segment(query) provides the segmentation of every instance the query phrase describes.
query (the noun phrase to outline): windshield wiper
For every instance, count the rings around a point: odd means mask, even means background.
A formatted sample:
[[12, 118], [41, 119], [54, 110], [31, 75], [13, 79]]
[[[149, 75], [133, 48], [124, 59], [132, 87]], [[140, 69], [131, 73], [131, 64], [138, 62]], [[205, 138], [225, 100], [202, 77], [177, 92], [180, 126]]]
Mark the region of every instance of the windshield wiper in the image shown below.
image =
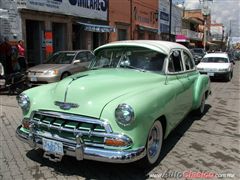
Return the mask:
[[146, 72], [146, 70], [139, 68], [129, 65], [121, 65], [120, 63], [120, 67], [128, 68], [131, 69], [135, 69], [142, 72]]

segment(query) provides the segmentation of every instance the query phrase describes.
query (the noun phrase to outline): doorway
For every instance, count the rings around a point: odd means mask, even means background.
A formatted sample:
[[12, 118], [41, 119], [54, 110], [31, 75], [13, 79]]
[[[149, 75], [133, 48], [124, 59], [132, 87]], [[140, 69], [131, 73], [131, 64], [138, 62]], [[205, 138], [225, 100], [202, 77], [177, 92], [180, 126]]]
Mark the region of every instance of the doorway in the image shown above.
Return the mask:
[[39, 64], [43, 63], [44, 57], [44, 51], [45, 46], [44, 37], [44, 23], [43, 21], [27, 20], [26, 21], [26, 44], [27, 58], [29, 67]]
[[66, 50], [66, 24], [62, 23], [52, 23], [53, 45], [53, 52], [61, 51]]

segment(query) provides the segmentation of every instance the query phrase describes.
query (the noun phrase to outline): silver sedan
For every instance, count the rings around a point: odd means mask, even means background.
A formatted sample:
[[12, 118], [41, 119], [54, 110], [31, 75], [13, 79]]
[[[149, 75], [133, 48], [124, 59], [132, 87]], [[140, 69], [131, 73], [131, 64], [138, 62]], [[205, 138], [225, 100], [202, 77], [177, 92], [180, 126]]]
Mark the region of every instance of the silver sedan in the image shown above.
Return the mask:
[[29, 80], [30, 85], [34, 85], [45, 84], [55, 82], [60, 80], [72, 74], [83, 71], [87, 70], [91, 62], [95, 57], [90, 50], [80, 50], [78, 51], [60, 51], [55, 53], [49, 58], [47, 60], [44, 64], [37, 65], [28, 69], [27, 72], [28, 82]]

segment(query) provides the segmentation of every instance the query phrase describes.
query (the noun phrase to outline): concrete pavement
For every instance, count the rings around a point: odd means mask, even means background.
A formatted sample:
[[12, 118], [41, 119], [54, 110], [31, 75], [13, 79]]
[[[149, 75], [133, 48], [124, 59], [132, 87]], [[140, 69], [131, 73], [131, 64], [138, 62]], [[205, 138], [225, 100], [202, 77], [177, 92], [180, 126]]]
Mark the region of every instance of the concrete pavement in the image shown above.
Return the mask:
[[0, 100], [0, 179], [6, 180], [9, 179], [144, 179], [148, 178], [153, 179], [177, 179], [175, 178], [185, 179], [188, 177], [197, 177], [197, 173], [203, 173], [214, 174], [216, 180], [224, 176], [229, 176], [221, 179], [240, 179], [240, 124], [239, 126], [240, 116], [239, 112], [240, 104], [240, 63], [238, 60], [234, 70], [234, 76], [231, 82], [220, 82], [218, 81], [212, 82], [212, 95], [207, 101], [207, 106], [205, 115], [200, 118], [196, 117], [191, 114], [172, 132], [163, 145], [161, 156], [161, 160], [158, 165], [151, 169], [145, 169], [136, 163], [128, 164], [112, 164], [90, 161], [83, 161], [79, 162], [70, 157], [64, 157], [61, 163], [53, 163], [41, 156], [41, 151], [33, 150], [27, 145], [18, 140], [15, 136], [15, 131], [18, 125], [20, 125], [22, 117], [21, 111], [18, 107], [14, 96], [1, 95]]

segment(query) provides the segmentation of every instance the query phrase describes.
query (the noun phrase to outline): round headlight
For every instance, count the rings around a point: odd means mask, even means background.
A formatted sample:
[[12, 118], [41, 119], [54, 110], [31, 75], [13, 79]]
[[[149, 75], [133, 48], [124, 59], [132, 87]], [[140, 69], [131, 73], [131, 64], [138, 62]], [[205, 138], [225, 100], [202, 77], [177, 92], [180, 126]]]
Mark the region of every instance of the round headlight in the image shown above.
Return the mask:
[[115, 111], [115, 115], [117, 122], [118, 123], [124, 126], [126, 126], [130, 124], [134, 121], [134, 111], [132, 107], [126, 104], [122, 104], [118, 105], [118, 106]]
[[28, 111], [30, 107], [30, 100], [28, 96], [22, 93], [23, 94], [18, 95], [17, 98], [18, 103], [21, 108], [22, 108], [23, 112], [26, 112], [24, 113], [28, 112]]

